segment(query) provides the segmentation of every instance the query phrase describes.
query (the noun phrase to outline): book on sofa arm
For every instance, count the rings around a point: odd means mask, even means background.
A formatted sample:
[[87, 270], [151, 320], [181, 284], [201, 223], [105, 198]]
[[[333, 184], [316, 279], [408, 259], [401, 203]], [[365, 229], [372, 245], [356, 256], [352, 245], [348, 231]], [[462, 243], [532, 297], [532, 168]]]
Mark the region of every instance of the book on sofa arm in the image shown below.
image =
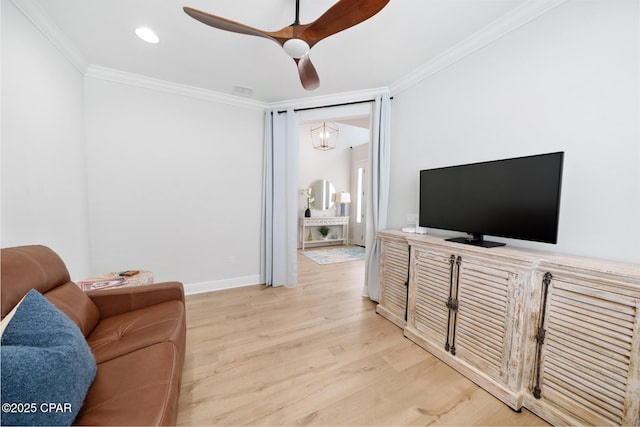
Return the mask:
[[101, 279], [80, 281], [78, 284], [81, 289], [86, 292], [87, 291], [112, 288], [122, 286], [128, 284], [128, 280], [127, 277], [121, 276], [122, 277], [117, 277], [105, 279]]

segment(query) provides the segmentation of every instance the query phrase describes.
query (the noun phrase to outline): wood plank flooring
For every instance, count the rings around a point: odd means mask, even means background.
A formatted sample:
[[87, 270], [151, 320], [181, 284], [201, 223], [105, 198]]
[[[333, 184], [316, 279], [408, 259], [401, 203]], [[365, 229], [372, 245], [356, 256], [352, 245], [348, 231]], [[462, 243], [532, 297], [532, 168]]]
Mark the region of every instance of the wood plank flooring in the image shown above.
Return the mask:
[[375, 313], [375, 303], [361, 296], [364, 280], [364, 261], [319, 265], [299, 254], [299, 285], [292, 289], [255, 286], [187, 296], [187, 350], [179, 404], [178, 425], [259, 425], [270, 426], [293, 425], [357, 426], [410, 425], [548, 425], [544, 421], [524, 409], [518, 414], [403, 336], [402, 330]]

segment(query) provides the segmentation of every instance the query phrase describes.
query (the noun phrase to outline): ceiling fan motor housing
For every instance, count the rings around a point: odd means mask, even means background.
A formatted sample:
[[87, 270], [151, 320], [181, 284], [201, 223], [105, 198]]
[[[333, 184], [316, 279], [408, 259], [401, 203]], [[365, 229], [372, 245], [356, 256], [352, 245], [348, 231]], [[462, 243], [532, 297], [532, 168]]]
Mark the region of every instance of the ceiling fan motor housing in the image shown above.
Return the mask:
[[283, 45], [284, 50], [290, 57], [295, 58], [301, 58], [307, 55], [310, 49], [308, 43], [301, 39], [293, 38], [286, 41]]

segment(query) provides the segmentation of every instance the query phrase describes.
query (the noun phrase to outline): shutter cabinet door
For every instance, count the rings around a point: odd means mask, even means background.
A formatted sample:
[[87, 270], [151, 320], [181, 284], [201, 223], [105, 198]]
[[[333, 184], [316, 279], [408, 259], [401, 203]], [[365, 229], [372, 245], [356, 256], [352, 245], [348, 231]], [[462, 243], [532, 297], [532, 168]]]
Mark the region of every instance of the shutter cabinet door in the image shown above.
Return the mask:
[[413, 326], [428, 340], [439, 345], [444, 349], [447, 342], [449, 315], [447, 303], [449, 297], [451, 270], [450, 258], [445, 255], [430, 252], [416, 248], [414, 255], [414, 265], [415, 307]]
[[638, 315], [640, 299], [631, 295], [622, 295], [603, 291], [599, 284], [579, 277], [564, 276], [554, 273], [549, 290], [545, 323], [546, 334], [542, 350], [541, 365], [541, 399], [582, 420], [587, 424], [600, 425], [638, 425], [638, 399], [639, 363], [638, 359], [639, 335]]
[[470, 260], [463, 257], [460, 269], [460, 274], [458, 290], [458, 310], [455, 341], [456, 351], [456, 356], [475, 366], [495, 380], [505, 383], [509, 359], [510, 337], [511, 333], [508, 321], [511, 311], [511, 303], [513, 299], [510, 283], [515, 283], [517, 275], [507, 270], [481, 264]]
[[380, 304], [387, 310], [400, 319], [405, 319], [406, 312], [409, 260], [409, 245], [406, 243], [383, 239], [381, 242], [381, 255], [382, 287]]

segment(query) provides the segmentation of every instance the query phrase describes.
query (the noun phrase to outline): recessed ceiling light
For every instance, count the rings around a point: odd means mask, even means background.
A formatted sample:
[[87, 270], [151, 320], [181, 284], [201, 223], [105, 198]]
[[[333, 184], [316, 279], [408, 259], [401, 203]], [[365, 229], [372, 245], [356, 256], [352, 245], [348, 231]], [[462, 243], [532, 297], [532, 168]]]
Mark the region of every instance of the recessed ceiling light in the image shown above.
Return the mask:
[[135, 34], [142, 40], [152, 44], [156, 44], [159, 43], [159, 39], [157, 35], [150, 29], [145, 27], [141, 27], [136, 29], [135, 30]]

